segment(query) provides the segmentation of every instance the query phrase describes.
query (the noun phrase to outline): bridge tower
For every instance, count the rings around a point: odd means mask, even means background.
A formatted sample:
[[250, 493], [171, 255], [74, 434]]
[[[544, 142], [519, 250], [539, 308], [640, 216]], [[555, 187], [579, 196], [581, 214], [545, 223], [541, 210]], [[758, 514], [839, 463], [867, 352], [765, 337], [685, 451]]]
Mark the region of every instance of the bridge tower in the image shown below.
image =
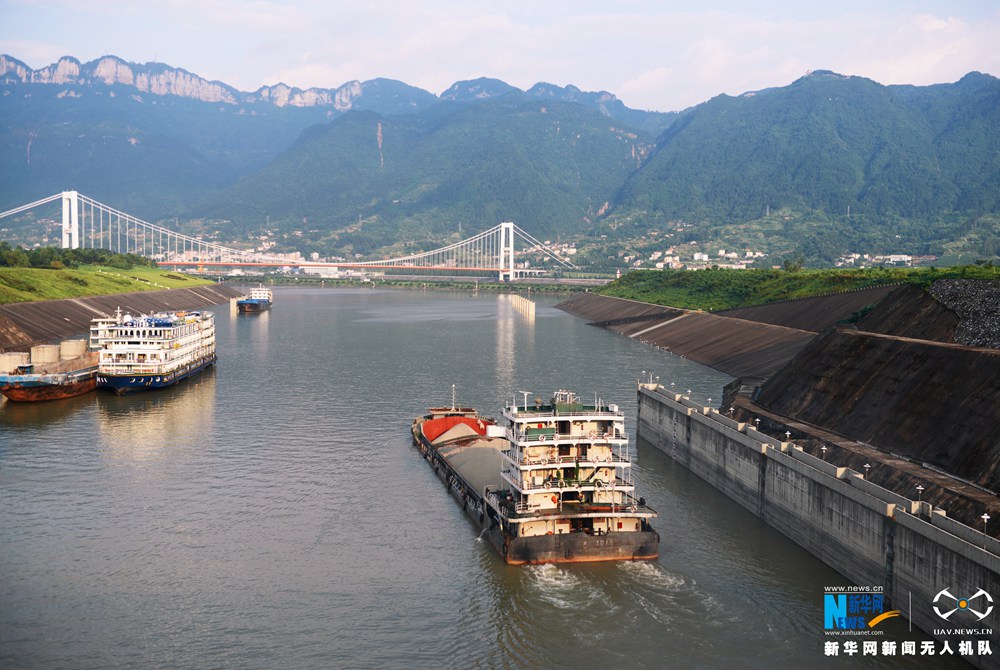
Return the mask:
[[515, 279], [514, 262], [514, 236], [515, 234], [513, 222], [501, 222], [500, 227], [499, 269], [499, 280], [511, 282]]
[[62, 194], [62, 248], [70, 248], [75, 249], [79, 248], [79, 200], [77, 191], [64, 191]]

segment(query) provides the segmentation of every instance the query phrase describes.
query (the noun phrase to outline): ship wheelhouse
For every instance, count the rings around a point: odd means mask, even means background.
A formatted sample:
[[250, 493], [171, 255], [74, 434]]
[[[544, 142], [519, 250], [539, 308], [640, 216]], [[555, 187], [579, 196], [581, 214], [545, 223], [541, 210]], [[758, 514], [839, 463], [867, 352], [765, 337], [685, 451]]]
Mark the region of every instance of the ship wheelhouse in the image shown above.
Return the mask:
[[503, 412], [509, 448], [503, 451], [501, 477], [507, 489], [488, 493], [488, 501], [508, 522], [515, 537], [582, 532], [595, 535], [620, 532], [649, 530], [648, 520], [657, 514], [636, 496], [631, 471], [631, 458], [623, 411], [616, 405], [604, 403], [598, 399], [591, 405], [586, 405], [571, 391], [559, 390], [547, 404], [537, 397], [531, 403], [526, 393], [522, 404], [510, 403]]

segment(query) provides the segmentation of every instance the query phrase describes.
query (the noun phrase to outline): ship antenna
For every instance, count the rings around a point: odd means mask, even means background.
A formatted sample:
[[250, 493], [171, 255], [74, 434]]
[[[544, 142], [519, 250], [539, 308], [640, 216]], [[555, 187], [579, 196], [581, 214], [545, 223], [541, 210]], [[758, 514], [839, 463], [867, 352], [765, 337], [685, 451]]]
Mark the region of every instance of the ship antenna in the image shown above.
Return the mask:
[[524, 396], [524, 411], [527, 412], [527, 399], [528, 397], [531, 393], [531, 391], [520, 391]]
[[452, 411], [456, 411], [456, 385], [452, 383], [452, 408], [451, 406]]

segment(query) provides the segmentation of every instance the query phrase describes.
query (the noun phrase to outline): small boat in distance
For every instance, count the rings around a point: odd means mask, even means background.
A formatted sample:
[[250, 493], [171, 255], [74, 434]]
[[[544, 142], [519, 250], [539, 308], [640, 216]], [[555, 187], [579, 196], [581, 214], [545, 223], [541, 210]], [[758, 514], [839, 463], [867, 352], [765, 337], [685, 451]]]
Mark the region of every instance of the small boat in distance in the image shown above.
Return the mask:
[[599, 401], [585, 406], [573, 392], [557, 390], [551, 401], [518, 407], [513, 401], [503, 411], [504, 427], [466, 407], [435, 408], [412, 422], [413, 441], [466, 511], [479, 525], [506, 563], [513, 565], [624, 560], [652, 560], [658, 557], [659, 535], [648, 523], [657, 513], [634, 495], [628, 439], [624, 429], [624, 416], [617, 406]]
[[97, 387], [112, 390], [119, 394], [167, 387], [199, 373], [217, 361], [214, 315], [208, 311], [165, 312], [139, 316], [123, 315], [119, 308], [113, 317], [94, 318], [91, 325], [91, 339], [99, 348]]
[[271, 290], [262, 285], [252, 289], [249, 294], [237, 300], [237, 308], [239, 313], [249, 314], [252, 313], [259, 313], [270, 309], [273, 302], [273, 294]]

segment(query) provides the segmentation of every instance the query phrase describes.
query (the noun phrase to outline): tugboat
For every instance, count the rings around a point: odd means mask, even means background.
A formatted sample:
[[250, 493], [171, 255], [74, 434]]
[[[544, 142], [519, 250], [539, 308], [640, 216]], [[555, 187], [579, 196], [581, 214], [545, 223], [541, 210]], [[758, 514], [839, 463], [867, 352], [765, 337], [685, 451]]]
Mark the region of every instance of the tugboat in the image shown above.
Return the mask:
[[575, 393], [560, 390], [547, 404], [536, 398], [534, 404], [518, 407], [514, 401], [503, 409], [504, 427], [468, 408], [434, 408], [414, 421], [412, 430], [415, 443], [468, 513], [476, 520], [504, 560], [513, 565], [620, 560], [650, 560], [658, 557], [659, 535], [648, 523], [657, 514], [640, 498], [636, 499], [623, 414], [616, 405], [596, 401], [594, 405], [583, 405]]
[[262, 285], [252, 289], [249, 294], [237, 300], [237, 309], [239, 313], [247, 314], [263, 312], [271, 308], [273, 301], [273, 294], [271, 290]]
[[170, 386], [199, 373], [217, 361], [214, 316], [211, 312], [194, 311], [180, 312], [165, 312], [139, 316], [123, 315], [119, 308], [113, 317], [94, 318], [91, 325], [91, 340], [98, 343], [99, 355], [97, 389], [109, 389], [120, 395], [135, 391], [157, 389]]

